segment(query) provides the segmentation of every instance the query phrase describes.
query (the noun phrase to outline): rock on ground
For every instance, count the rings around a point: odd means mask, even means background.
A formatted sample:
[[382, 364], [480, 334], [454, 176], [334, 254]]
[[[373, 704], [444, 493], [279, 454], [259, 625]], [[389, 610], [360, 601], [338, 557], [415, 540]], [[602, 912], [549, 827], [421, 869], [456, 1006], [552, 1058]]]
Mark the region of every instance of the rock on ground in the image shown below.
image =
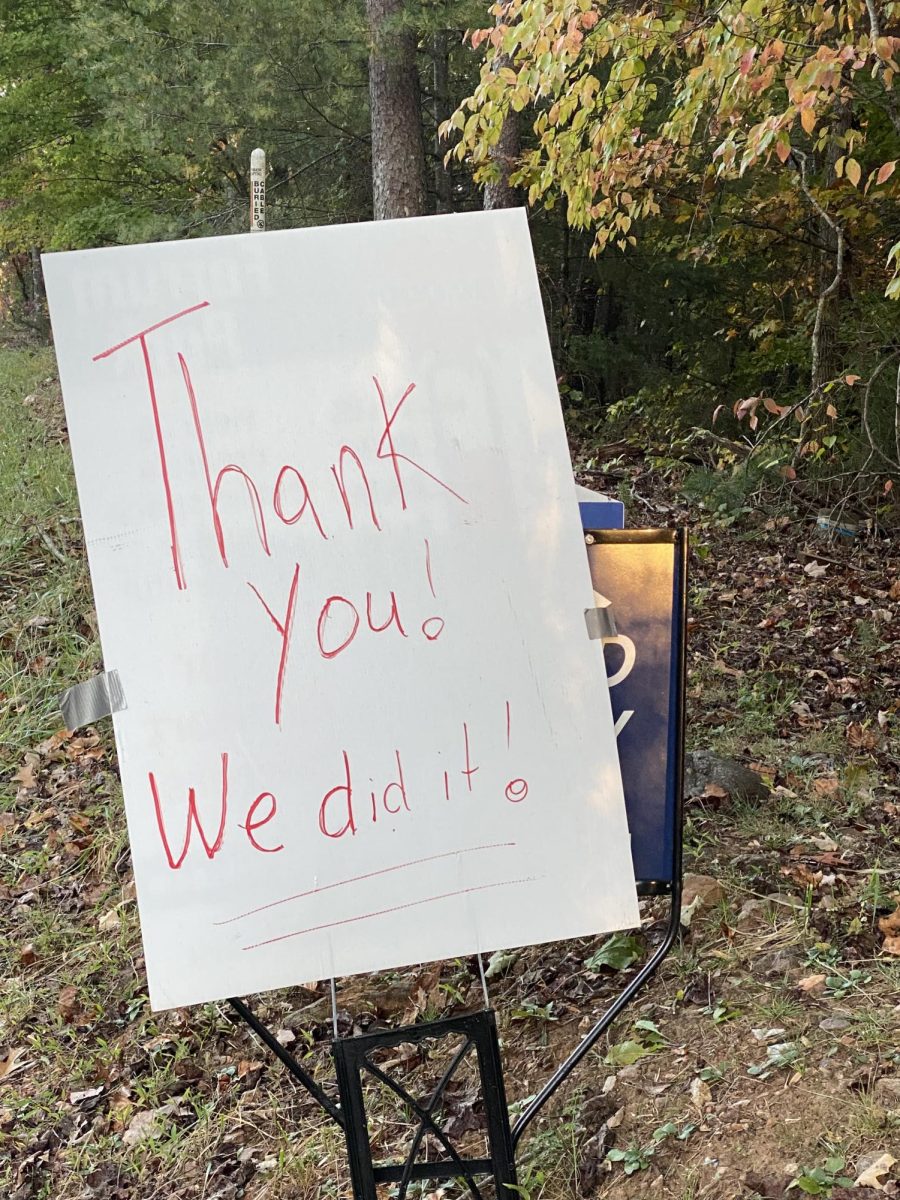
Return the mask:
[[701, 796], [710, 785], [720, 788], [730, 796], [748, 799], [765, 800], [771, 791], [758, 774], [735, 760], [720, 757], [707, 750], [687, 752], [685, 760], [684, 792], [686, 796]]

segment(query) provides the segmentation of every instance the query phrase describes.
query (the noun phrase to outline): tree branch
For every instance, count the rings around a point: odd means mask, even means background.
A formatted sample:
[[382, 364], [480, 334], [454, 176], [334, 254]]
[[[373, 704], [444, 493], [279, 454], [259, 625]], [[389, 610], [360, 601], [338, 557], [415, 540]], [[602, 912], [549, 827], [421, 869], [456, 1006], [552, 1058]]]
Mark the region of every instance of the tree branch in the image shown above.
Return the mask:
[[866, 5], [869, 17], [870, 27], [872, 38], [875, 39], [881, 37], [879, 21], [875, 4], [875, 0], [866, 0]]
[[837, 292], [843, 278], [845, 250], [845, 241], [843, 225], [831, 217], [815, 197], [808, 186], [806, 168], [807, 162], [806, 153], [793, 148], [790, 154], [798, 169], [800, 188], [811, 207], [832, 230], [835, 234], [837, 244], [836, 251], [835, 274], [831, 281], [820, 293], [817, 304], [814, 326], [811, 341], [811, 391], [814, 396], [820, 391], [821, 342], [828, 300]]
[[899, 355], [900, 351], [896, 351], [882, 360], [872, 373], [866, 385], [863, 397], [862, 412], [862, 423], [871, 449], [894, 470], [900, 472], [900, 433], [898, 433], [898, 421], [900, 421], [900, 368], [898, 370], [896, 402], [894, 423], [895, 427], [895, 439], [898, 443], [897, 460], [892, 460], [876, 443], [869, 422], [869, 403], [871, 390], [876, 380], [884, 368]]

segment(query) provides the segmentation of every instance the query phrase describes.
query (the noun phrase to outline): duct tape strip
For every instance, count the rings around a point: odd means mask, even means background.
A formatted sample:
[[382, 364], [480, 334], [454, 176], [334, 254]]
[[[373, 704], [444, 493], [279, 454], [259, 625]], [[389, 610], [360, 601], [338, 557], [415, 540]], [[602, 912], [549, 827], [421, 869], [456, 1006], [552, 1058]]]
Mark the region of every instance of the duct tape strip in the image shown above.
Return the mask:
[[68, 730], [73, 731], [127, 708], [120, 678], [117, 671], [113, 670], [98, 675], [89, 680], [68, 689], [60, 696], [59, 704]]
[[595, 598], [598, 602], [597, 607], [584, 610], [585, 620], [589, 638], [593, 640], [601, 640], [617, 636], [617, 626], [610, 601], [595, 592]]

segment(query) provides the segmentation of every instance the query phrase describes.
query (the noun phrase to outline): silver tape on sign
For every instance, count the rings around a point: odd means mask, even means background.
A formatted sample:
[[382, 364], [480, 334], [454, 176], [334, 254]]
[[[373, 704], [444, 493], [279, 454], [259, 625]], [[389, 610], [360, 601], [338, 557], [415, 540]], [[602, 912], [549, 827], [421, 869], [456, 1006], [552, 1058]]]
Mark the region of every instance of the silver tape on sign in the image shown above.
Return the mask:
[[113, 670], [98, 675], [87, 681], [67, 689], [60, 697], [59, 704], [67, 729], [73, 731], [123, 710], [127, 707], [121, 681], [117, 671]]
[[589, 638], [593, 640], [601, 640], [617, 636], [617, 628], [611, 605], [604, 607], [597, 607], [584, 610], [585, 620]]

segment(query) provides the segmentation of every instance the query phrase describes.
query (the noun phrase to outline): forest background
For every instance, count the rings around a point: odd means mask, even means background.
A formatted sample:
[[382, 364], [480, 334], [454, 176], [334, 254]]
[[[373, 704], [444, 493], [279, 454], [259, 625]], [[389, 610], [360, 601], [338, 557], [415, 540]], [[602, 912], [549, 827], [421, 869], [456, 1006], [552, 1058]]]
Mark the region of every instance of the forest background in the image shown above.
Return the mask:
[[[685, 853], [688, 872], [680, 938], [668, 962], [524, 1139], [518, 1166], [522, 1200], [789, 1200], [799, 1194], [861, 1200], [900, 1197], [900, 756], [897, 752], [900, 470], [900, 91], [900, 3], [886, 0], [510, 0], [497, 6], [455, 0], [0, 0], [0, 1194], [15, 1200], [311, 1200], [348, 1195], [346, 1148], [339, 1132], [224, 1005], [150, 1012], [113, 736], [107, 722], [72, 734], [60, 728], [59, 695], [103, 667], [40, 267], [42, 251], [244, 232], [248, 228], [250, 151], [267, 150], [269, 229], [526, 203], [577, 478], [623, 499], [628, 526], [689, 525], [691, 538]], [[663, 936], [665, 906], [651, 901], [636, 933], [493, 954], [487, 970], [513, 1112], [534, 1094]], [[474, 958], [337, 981], [339, 1034], [456, 1014], [483, 1002]], [[250, 998], [255, 1012], [327, 1090], [333, 1087], [331, 995], [327, 980]], [[447, 1131], [484, 1140], [473, 1079], [446, 1096]], [[408, 1137], [408, 1112], [381, 1101], [376, 1150], [395, 1161]], [[405, 1060], [405, 1085], [425, 1095], [441, 1075], [435, 1056]], [[501, 310], [483, 339], [516, 339]], [[854, 536], [826, 536], [819, 513]], [[427, 1200], [461, 1194], [448, 1182]]]
[[[810, 501], [850, 504], [892, 520], [900, 454], [900, 211], [898, 207], [900, 4], [881, 0], [618, 0], [508, 0], [491, 8], [465, 0], [341, 0], [326, 6], [295, 0], [1, 0], [0, 9], [0, 260], [4, 314], [43, 323], [39, 252], [246, 230], [250, 151], [259, 144], [270, 158], [268, 227], [276, 228], [527, 203], [563, 398], [573, 435], [623, 428], [695, 455], [695, 498], [725, 514], [760, 485], [790, 485]], [[499, 312], [493, 337], [512, 336]]]

